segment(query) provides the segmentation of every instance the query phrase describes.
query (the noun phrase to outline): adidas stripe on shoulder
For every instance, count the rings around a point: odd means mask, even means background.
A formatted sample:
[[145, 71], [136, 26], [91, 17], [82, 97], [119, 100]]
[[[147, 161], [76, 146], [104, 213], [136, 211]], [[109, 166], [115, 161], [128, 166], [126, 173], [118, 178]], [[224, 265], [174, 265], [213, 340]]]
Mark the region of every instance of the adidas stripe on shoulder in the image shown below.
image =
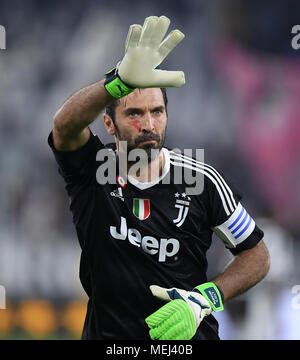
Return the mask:
[[198, 161], [190, 157], [170, 151], [170, 163], [176, 166], [186, 167], [187, 168], [203, 174], [212, 181], [213, 184], [215, 185], [220, 197], [225, 212], [227, 216], [233, 213], [237, 207], [237, 205], [232, 191], [226, 182], [218, 172], [218, 171], [211, 166], [204, 163]]
[[172, 151], [170, 153], [170, 162], [176, 166], [186, 167], [192, 170], [200, 172], [210, 179], [215, 186], [221, 199], [225, 214], [230, 217], [222, 224], [217, 226], [212, 229], [216, 234], [225, 244], [229, 248], [234, 248], [245, 240], [253, 231], [255, 227], [255, 222], [240, 203], [237, 204], [232, 191], [226, 182], [215, 168], [211, 166], [184, 155], [178, 154]]

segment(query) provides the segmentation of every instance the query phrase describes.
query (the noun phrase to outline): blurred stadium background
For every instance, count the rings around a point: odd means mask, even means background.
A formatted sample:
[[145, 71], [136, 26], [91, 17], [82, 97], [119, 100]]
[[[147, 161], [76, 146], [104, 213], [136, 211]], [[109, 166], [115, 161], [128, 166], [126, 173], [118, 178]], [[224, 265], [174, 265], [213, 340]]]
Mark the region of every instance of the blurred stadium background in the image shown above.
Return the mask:
[[[172, 148], [205, 148], [205, 160], [220, 169], [244, 194], [244, 204], [265, 232], [265, 239], [271, 254], [271, 269], [264, 281], [243, 295], [229, 302], [224, 312], [217, 314], [220, 324], [220, 334], [223, 339], [300, 339], [300, 311], [293, 288], [300, 283], [300, 268], [297, 262], [300, 252], [300, 121], [300, 52], [291, 48], [292, 26], [300, 23], [300, 1], [232, 0], [154, 0], [150, 1], [54, 0], [48, 2], [40, 0], [0, 0], [0, 24], [6, 27], [8, 49], [0, 51], [0, 179], [1, 185], [0, 218], [0, 284], [6, 288], [6, 310], [0, 310], [0, 339], [80, 339], [87, 299], [78, 281], [80, 250], [72, 223], [65, 191], [51, 152], [47, 145], [47, 137], [52, 128], [52, 117], [63, 101], [75, 90], [99, 79], [121, 59], [128, 26], [133, 23], [141, 23], [146, 16], [163, 14], [171, 18], [171, 29], [178, 28], [186, 34], [186, 38], [165, 62], [164, 68], [185, 71], [187, 83], [183, 88], [169, 90], [169, 120], [166, 145]], [[209, 277], [222, 271], [232, 256], [216, 238], [209, 252]], [[110, 141], [100, 119], [93, 127], [106, 143]]]

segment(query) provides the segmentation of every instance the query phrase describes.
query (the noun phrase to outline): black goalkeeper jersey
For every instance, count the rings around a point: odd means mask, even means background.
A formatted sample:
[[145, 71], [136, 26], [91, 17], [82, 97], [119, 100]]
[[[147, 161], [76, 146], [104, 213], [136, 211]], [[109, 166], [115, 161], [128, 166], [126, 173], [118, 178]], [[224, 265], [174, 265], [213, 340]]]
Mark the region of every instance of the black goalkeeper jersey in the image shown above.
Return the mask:
[[[97, 136], [91, 134], [88, 143], [76, 151], [65, 152], [57, 151], [54, 147], [51, 133], [48, 140], [59, 166], [59, 172], [65, 181], [72, 214], [82, 252], [80, 266], [80, 281], [89, 298], [82, 339], [137, 339], [150, 340], [149, 331], [144, 319], [165, 303], [152, 296], [149, 285], [157, 285], [168, 288], [174, 287], [191, 290], [196, 286], [207, 281], [207, 264], [206, 253], [211, 244], [213, 231], [224, 241], [225, 246], [235, 255], [256, 245], [263, 238], [263, 233], [240, 203], [241, 197], [223, 178], [213, 167], [167, 149], [163, 148], [165, 162], [162, 177], [151, 183], [141, 183], [133, 179], [125, 179], [117, 173], [115, 184], [99, 184], [96, 174], [101, 164], [97, 159], [98, 151], [105, 148]], [[200, 195], [186, 195], [187, 183], [177, 184], [173, 179], [174, 172], [185, 167], [204, 175], [204, 189]], [[193, 339], [218, 339], [218, 324], [213, 315], [209, 315], [201, 323]], [[167, 185], [164, 179], [168, 176], [170, 181]]]

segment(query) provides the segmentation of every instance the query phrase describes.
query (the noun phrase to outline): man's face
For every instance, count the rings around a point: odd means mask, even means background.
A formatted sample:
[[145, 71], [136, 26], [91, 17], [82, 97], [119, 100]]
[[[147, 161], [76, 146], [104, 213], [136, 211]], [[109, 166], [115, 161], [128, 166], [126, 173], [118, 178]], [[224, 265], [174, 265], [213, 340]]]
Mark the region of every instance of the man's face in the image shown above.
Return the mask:
[[126, 97], [120, 100], [120, 104], [116, 107], [115, 112], [116, 141], [127, 141], [127, 152], [137, 148], [146, 150], [149, 161], [151, 154], [151, 149], [158, 149], [157, 153], [160, 151], [164, 144], [167, 121], [167, 115], [162, 92], [160, 88], [152, 88], [150, 89], [137, 89]]

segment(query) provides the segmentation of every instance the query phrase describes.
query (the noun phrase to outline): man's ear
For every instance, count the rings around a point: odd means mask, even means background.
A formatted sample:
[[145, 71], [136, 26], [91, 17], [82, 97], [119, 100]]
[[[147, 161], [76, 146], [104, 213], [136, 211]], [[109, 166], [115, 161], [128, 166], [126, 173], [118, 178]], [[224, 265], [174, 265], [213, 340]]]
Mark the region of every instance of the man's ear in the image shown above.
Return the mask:
[[105, 114], [103, 114], [103, 118], [104, 124], [108, 133], [113, 136], [117, 133], [116, 132], [114, 124], [112, 119], [109, 115]]

